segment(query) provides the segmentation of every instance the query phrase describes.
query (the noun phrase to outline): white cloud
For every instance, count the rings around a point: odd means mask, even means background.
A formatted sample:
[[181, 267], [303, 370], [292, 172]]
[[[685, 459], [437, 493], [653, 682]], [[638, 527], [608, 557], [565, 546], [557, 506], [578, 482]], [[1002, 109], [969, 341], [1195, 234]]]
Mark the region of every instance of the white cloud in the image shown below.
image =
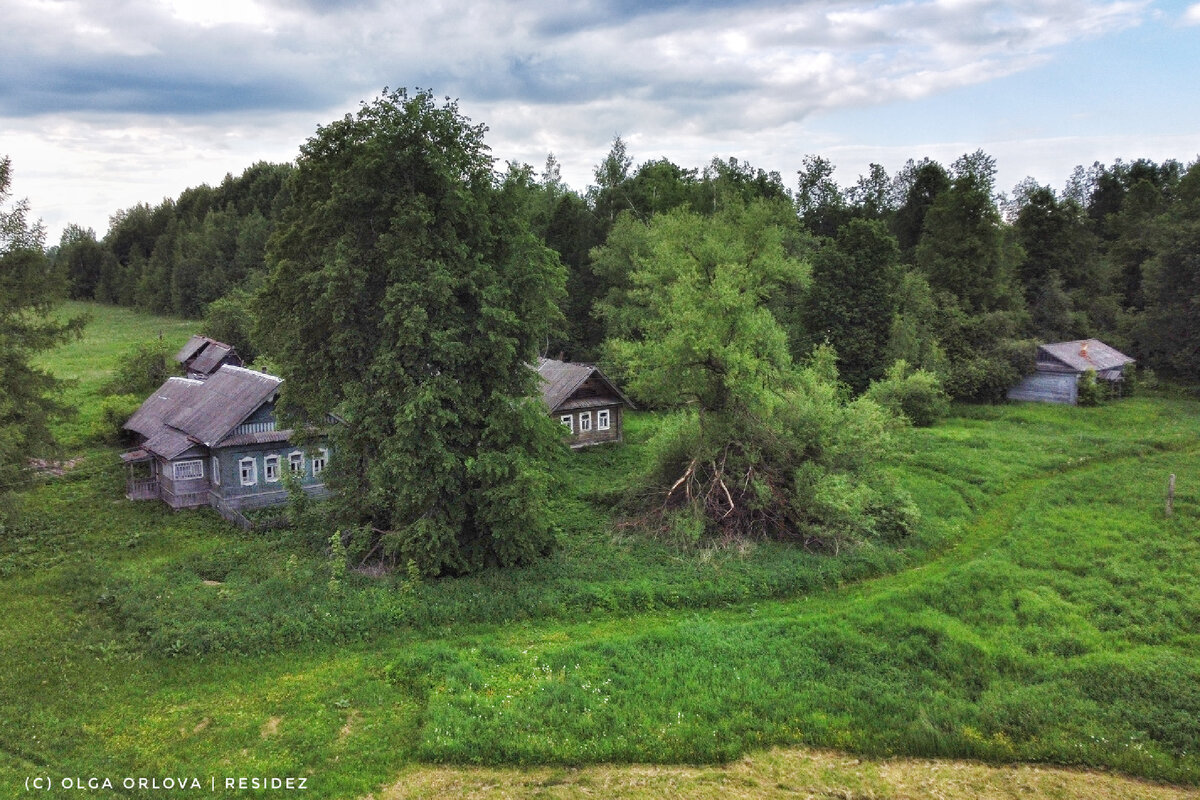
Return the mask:
[[1182, 20], [1185, 25], [1200, 25], [1200, 3], [1196, 3], [1188, 7], [1185, 11], [1182, 17]]
[[[104, 5], [74, 0], [9, 0], [0, 34], [0, 135], [35, 208], [51, 222], [72, 220], [103, 228], [108, 213], [241, 170], [257, 159], [289, 160], [312, 130], [387, 86], [423, 86], [461, 99], [463, 112], [492, 128], [488, 140], [497, 156], [541, 164], [550, 149], [560, 155], [568, 182], [583, 189], [614, 134], [624, 134], [639, 159], [665, 155], [690, 167], [716, 155], [743, 157], [764, 168], [794, 169], [811, 144], [813, 115], [913, 100], [1010, 75], [1052, 59], [1057, 48], [1137, 25], [1149, 14], [1148, 0], [838, 0], [735, 4], [591, 2], [562, 6], [521, 1], [446, 0], [436, 3], [372, 0], [356, 3], [279, 0], [112, 0]], [[1200, 16], [1195, 4], [1185, 17]]]

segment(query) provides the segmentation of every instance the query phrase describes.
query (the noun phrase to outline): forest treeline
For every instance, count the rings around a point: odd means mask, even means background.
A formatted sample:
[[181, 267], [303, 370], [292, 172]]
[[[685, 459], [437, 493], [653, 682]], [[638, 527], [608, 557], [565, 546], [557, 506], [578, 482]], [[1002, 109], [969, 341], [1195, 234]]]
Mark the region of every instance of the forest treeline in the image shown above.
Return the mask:
[[[834, 347], [842, 379], [860, 391], [898, 359], [940, 375], [949, 394], [961, 400], [996, 400], [1031, 366], [1034, 342], [1099, 337], [1162, 373], [1187, 378], [1200, 374], [1200, 165], [1140, 160], [1076, 168], [1060, 191], [1027, 178], [1006, 196], [995, 185], [996, 161], [984, 152], [969, 153], [948, 166], [929, 159], [910, 161], [893, 176], [877, 164], [850, 186], [836, 183], [833, 164], [820, 156], [806, 156], [794, 182], [735, 159], [715, 160], [700, 168], [680, 166], [663, 157], [636, 166], [619, 136], [594, 172], [595, 183], [582, 193], [565, 184], [552, 154], [542, 171], [509, 164], [508, 185], [519, 187], [528, 225], [559, 257], [567, 272], [567, 294], [561, 305], [564, 321], [545, 345], [545, 351], [584, 361], [604, 361], [603, 341], [627, 324], [635, 289], [629, 281], [648, 252], [653, 218], [679, 209], [707, 217], [758, 200], [777, 207], [772, 223], [784, 227], [788, 254], [810, 265], [810, 275], [787, 296], [773, 298], [775, 316], [786, 326], [793, 355], [800, 358], [825, 341]], [[267, 273], [266, 244], [288, 202], [291, 165], [259, 163], [213, 187], [201, 185], [156, 205], [142, 204], [115, 213], [103, 238], [72, 224], [51, 255], [72, 296], [205, 320], [206, 332], [254, 355], [247, 308]]]

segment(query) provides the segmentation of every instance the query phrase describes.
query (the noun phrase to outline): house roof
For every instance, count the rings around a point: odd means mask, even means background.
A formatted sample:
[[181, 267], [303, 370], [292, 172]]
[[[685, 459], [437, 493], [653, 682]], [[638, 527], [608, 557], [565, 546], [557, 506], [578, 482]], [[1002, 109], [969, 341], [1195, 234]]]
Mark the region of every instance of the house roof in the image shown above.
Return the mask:
[[[199, 443], [212, 448], [231, 434], [235, 428], [275, 394], [282, 382], [282, 378], [231, 365], [224, 365], [206, 381], [172, 377], [147, 399], [124, 426], [147, 438], [140, 447], [170, 460]], [[287, 432], [278, 432], [286, 438]]]
[[191, 396], [198, 388], [204, 385], [202, 381], [178, 377], [170, 377], [148, 398], [122, 427], [150, 438], [161, 432], [165, 426], [165, 418], [175, 412], [180, 406], [188, 403]]
[[215, 445], [275, 394], [282, 382], [281, 378], [252, 370], [226, 364], [219, 368], [190, 399], [189, 403], [181, 406], [165, 420], [168, 425], [181, 431], [210, 448]]
[[1127, 356], [1097, 339], [1087, 339], [1041, 345], [1038, 350], [1076, 372], [1084, 372], [1088, 370], [1102, 371], [1117, 368], [1135, 362], [1133, 358]]
[[224, 359], [232, 353], [234, 348], [230, 345], [210, 340], [208, 345], [192, 363], [188, 369], [204, 374], [211, 373], [219, 367]]
[[176, 355], [175, 360], [182, 363], [194, 357], [212, 340], [205, 336], [197, 334], [190, 337], [188, 341]]
[[588, 378], [595, 375], [611, 390], [614, 396], [632, 408], [634, 404], [596, 367], [591, 365], [539, 358], [537, 368], [538, 372], [542, 379], [541, 389], [543, 399], [551, 412], [557, 411]]

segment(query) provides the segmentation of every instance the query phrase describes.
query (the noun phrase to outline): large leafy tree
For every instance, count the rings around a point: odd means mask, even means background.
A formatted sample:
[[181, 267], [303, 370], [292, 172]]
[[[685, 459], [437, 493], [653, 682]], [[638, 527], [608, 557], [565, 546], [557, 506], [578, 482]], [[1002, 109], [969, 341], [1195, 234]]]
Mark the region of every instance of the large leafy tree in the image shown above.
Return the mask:
[[807, 367], [793, 364], [788, 332], [771, 308], [808, 282], [808, 266], [788, 252], [797, 220], [789, 203], [758, 201], [743, 206], [732, 203], [710, 218], [679, 209], [635, 225], [642, 230], [635, 247], [626, 247], [619, 258], [632, 262], [629, 289], [620, 299], [625, 311], [611, 320], [610, 358], [624, 369], [630, 390], [650, 404], [679, 411], [658, 436], [656, 470], [647, 480], [652, 499], [648, 517], [683, 535], [765, 536], [798, 539], [810, 546], [836, 548], [845, 542], [906, 531], [909, 507], [904, 499], [879, 487], [868, 474], [889, 447], [888, 416], [870, 399], [845, 403], [830, 349], [824, 347]]
[[564, 278], [558, 259], [527, 230], [524, 188], [498, 178], [483, 140], [484, 127], [470, 123], [452, 101], [439, 105], [428, 92], [386, 91], [356, 113], [322, 127], [304, 145], [289, 190], [293, 198], [267, 248], [272, 271], [256, 301], [258, 338], [286, 378], [287, 405], [312, 420], [325, 411], [337, 411], [347, 422], [334, 427], [333, 479], [344, 514], [380, 532], [385, 551], [402, 561], [413, 560], [427, 574], [470, 571], [488, 563], [513, 564], [531, 559], [553, 543], [546, 508], [552, 473], [548, 462], [559, 446], [557, 429], [537, 400], [537, 374], [529, 367], [558, 317], [557, 306]]
[[[44, 371], [30, 365], [33, 356], [52, 347], [78, 332], [84, 323], [81, 319], [64, 322], [51, 319], [47, 314], [58, 301], [64, 288], [44, 254], [44, 228], [28, 219], [28, 203], [23, 200], [10, 203], [11, 160], [4, 156], [0, 161], [0, 496], [23, 483], [29, 474], [26, 465], [29, 457], [44, 454], [53, 443], [49, 422], [70, 410], [60, 401], [60, 382]], [[0, 500], [0, 509], [8, 506]]]

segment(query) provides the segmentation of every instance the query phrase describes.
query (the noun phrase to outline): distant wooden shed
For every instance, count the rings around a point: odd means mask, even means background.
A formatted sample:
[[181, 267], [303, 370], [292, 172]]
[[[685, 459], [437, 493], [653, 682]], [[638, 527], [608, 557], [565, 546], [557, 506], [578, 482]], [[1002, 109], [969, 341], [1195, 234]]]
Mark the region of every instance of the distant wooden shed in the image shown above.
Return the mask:
[[188, 378], [199, 380], [205, 380], [225, 365], [244, 366], [243, 361], [233, 346], [202, 335], [193, 335], [174, 358], [183, 366]]
[[542, 396], [551, 416], [559, 421], [569, 433], [569, 442], [572, 448], [623, 440], [623, 409], [636, 407], [600, 369], [592, 365], [541, 358], [536, 368], [542, 380]]
[[1097, 379], [1115, 384], [1123, 381], [1125, 368], [1136, 361], [1095, 338], [1041, 345], [1037, 350], [1035, 372], [1025, 378], [1006, 395], [1010, 400], [1076, 404], [1078, 399], [1078, 380], [1086, 371], [1095, 371]]

